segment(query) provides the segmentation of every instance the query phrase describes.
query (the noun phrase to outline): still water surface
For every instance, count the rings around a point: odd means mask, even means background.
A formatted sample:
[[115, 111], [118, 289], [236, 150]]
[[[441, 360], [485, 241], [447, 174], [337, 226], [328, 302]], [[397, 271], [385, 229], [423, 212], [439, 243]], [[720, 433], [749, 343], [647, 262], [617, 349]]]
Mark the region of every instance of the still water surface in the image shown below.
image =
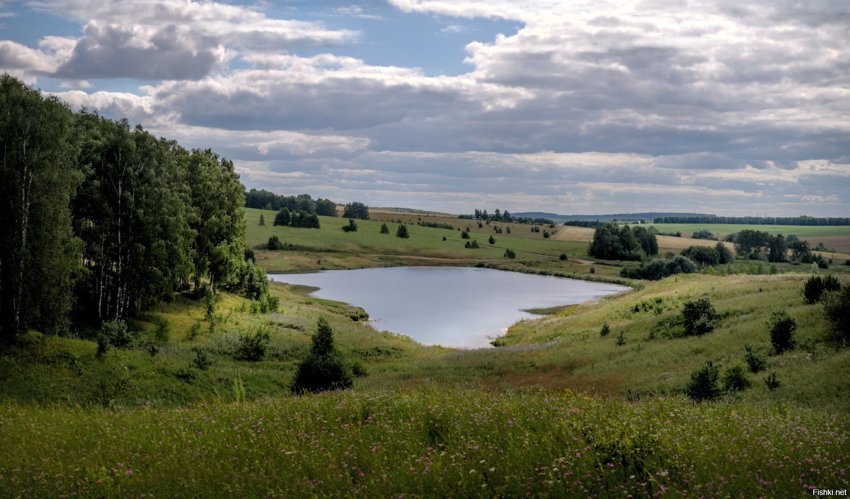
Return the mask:
[[433, 267], [393, 267], [350, 270], [335, 270], [301, 274], [269, 274], [273, 281], [318, 287], [313, 296], [344, 302], [364, 308], [368, 313], [374, 328], [408, 335], [422, 344], [456, 347], [485, 347], [494, 338], [499, 336], [512, 324], [522, 319], [538, 317], [523, 310], [580, 303], [629, 289], [616, 285], [479, 268]]

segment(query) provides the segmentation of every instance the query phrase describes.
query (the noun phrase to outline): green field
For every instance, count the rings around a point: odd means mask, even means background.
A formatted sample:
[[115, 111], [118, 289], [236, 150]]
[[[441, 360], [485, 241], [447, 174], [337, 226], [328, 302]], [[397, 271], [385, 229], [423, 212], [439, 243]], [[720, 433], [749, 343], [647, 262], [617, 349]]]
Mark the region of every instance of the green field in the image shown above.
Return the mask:
[[[679, 274], [657, 282], [634, 282], [635, 290], [595, 302], [560, 309], [540, 319], [518, 322], [491, 349], [463, 350], [421, 346], [404, 336], [372, 330], [357, 307], [310, 297], [307, 289], [274, 283], [271, 292], [282, 301], [277, 313], [252, 313], [249, 300], [221, 292], [212, 323], [205, 318], [203, 303], [184, 297], [160, 305], [133, 323], [141, 338], [135, 345], [97, 357], [93, 340], [31, 334], [0, 358], [0, 489], [8, 496], [88, 495], [233, 496], [558, 496], [811, 496], [811, 488], [843, 487], [850, 459], [850, 350], [828, 341], [830, 328], [819, 305], [803, 304], [802, 288], [810, 267], [778, 265], [776, 275]], [[511, 234], [495, 234], [497, 248], [486, 243], [493, 227], [457, 219], [483, 247], [465, 250], [459, 231], [409, 225], [410, 239], [379, 233], [381, 221], [358, 221], [358, 232], [342, 232], [346, 219], [321, 217], [321, 230], [272, 227], [273, 211], [248, 210], [248, 245], [268, 271], [408, 264], [473, 265], [480, 263], [517, 270], [617, 279], [620, 263], [586, 261], [587, 242], [546, 239], [526, 226], [513, 226]], [[318, 317], [328, 319], [341, 354], [358, 371], [353, 390], [303, 396], [289, 394], [298, 363], [306, 356]], [[694, 404], [683, 395], [692, 373], [710, 360], [724, 372], [744, 363], [745, 344], [753, 346], [766, 363], [765, 371], [745, 374], [752, 386], [742, 391], [724, 393], [717, 402]], [[684, 303], [707, 296], [720, 316], [714, 332], [683, 338], [679, 321]], [[796, 349], [774, 355], [766, 323], [776, 310], [784, 310], [797, 322]], [[266, 331], [271, 338], [262, 361], [238, 360], [240, 337]], [[153, 351], [146, 342], [162, 319], [167, 324], [168, 342]], [[294, 247], [280, 252], [260, 249], [273, 233]], [[741, 262], [732, 270], [753, 271], [760, 262]], [[519, 253], [514, 261], [502, 255], [507, 246]], [[780, 384], [770, 390], [764, 380], [772, 374]], [[210, 364], [199, 368], [198, 351]], [[611, 334], [599, 335], [606, 322]], [[262, 212], [267, 225], [257, 225]]]
[[653, 224], [660, 232], [669, 233], [679, 232], [687, 236], [699, 230], [708, 230], [721, 239], [727, 235], [748, 229], [766, 232], [772, 234], [795, 235], [802, 239], [809, 241], [813, 248], [818, 242], [822, 242], [826, 248], [834, 249], [841, 253], [850, 253], [850, 226], [802, 226], [768, 225], [716, 224]]

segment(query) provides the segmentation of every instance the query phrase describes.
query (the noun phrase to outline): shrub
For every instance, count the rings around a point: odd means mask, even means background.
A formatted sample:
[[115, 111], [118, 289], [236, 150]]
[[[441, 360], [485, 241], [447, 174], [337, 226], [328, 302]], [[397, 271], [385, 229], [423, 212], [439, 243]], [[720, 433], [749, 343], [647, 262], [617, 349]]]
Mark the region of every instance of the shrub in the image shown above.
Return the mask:
[[715, 327], [718, 321], [719, 317], [709, 299], [705, 297], [685, 303], [682, 312], [683, 323], [686, 335], [701, 335], [712, 331]]
[[720, 264], [720, 256], [715, 248], [712, 248], [700, 246], [691, 246], [681, 252], [681, 255], [691, 260], [699, 266], [712, 266]]
[[407, 228], [406, 225], [402, 224], [398, 227], [396, 234], [397, 237], [402, 238], [409, 238], [409, 233]]
[[600, 336], [604, 337], [610, 334], [610, 327], [608, 323], [604, 323], [600, 331]]
[[473, 241], [467, 241], [465, 244], [465, 248], [472, 249], [477, 249], [480, 247], [476, 240], [471, 240]]
[[697, 265], [687, 257], [679, 255], [674, 257], [673, 259], [667, 262], [667, 271], [668, 275], [683, 273], [693, 273], [697, 271]]
[[516, 253], [511, 249], [506, 249], [505, 254], [504, 252], [504, 257], [512, 259], [515, 259], [516, 257]]
[[735, 366], [726, 370], [723, 377], [723, 382], [724, 388], [727, 392], [744, 390], [750, 386], [751, 382], [746, 376], [744, 369], [739, 366]]
[[275, 226], [287, 226], [291, 224], [292, 218], [290, 211], [286, 208], [282, 208], [276, 215], [273, 224]]
[[703, 229], [694, 232], [691, 237], [694, 239], [716, 240], [716, 238], [709, 230]]
[[685, 389], [686, 395], [691, 399], [697, 402], [716, 399], [721, 392], [718, 386], [719, 369], [710, 360], [706, 364], [691, 374], [691, 378]]
[[259, 226], [264, 226], [265, 224], [265, 219], [263, 214], [260, 214], [259, 221]]
[[616, 343], [619, 347], [625, 344], [626, 342], [625, 338], [624, 333], [623, 331], [620, 331], [617, 338]]
[[270, 341], [270, 335], [266, 332], [257, 332], [252, 335], [244, 335], [240, 336], [234, 353], [235, 360], [252, 361], [258, 361], [263, 359], [265, 355], [267, 346]]
[[773, 391], [779, 388], [781, 384], [777, 378], [775, 373], [771, 373], [763, 379], [766, 386], [768, 390]]
[[721, 242], [718, 242], [714, 247], [714, 248], [718, 255], [720, 264], [726, 264], [734, 262], [735, 256], [733, 252], [725, 245]]
[[778, 311], [773, 313], [769, 322], [770, 328], [770, 339], [776, 353], [780, 354], [785, 351], [794, 349], [795, 343], [794, 333], [797, 327], [796, 321], [792, 318], [784, 311]]
[[132, 336], [127, 327], [125, 321], [109, 321], [103, 322], [97, 336], [97, 355], [101, 356], [106, 353], [109, 347], [124, 348], [129, 346], [132, 342]]
[[494, 237], [491, 234], [488, 241], [488, 243], [492, 245], [496, 242]]
[[841, 287], [840, 281], [833, 275], [831, 274], [823, 277], [819, 276], [811, 276], [804, 284], [804, 288], [803, 290], [805, 302], [809, 304], [817, 303], [821, 298], [824, 292], [831, 291], [838, 291]]
[[748, 366], [749, 370], [753, 373], [758, 373], [766, 368], [766, 362], [763, 356], [761, 356], [750, 344], [745, 344], [745, 360]]
[[566, 254], [565, 253], [561, 253], [559, 257], [560, 260], [562, 261], [566, 261], [568, 258]]
[[191, 327], [190, 328], [188, 335], [187, 335], [189, 340], [193, 340], [197, 338], [197, 337], [200, 332], [200, 328], [201, 326], [200, 321], [196, 321], [198, 322], [193, 323]]
[[464, 239], [469, 239], [470, 237], [468, 232], [466, 231], [462, 231], [461, 234], [461, 238]]
[[195, 357], [193, 358], [192, 365], [196, 368], [200, 370], [207, 370], [211, 366], [212, 362], [208, 355], [203, 349], [199, 348], [194, 348], [193, 351], [195, 353]]
[[344, 364], [340, 355], [334, 346], [333, 332], [325, 318], [320, 318], [317, 323], [317, 330], [312, 339], [311, 350], [307, 357], [299, 366], [291, 389], [292, 393], [317, 392], [339, 389], [350, 388], [353, 384], [351, 374]]
[[277, 235], [272, 235], [269, 239], [266, 246], [268, 250], [280, 250], [284, 248], [285, 244], [281, 242]]
[[380, 232], [382, 234], [389, 234], [389, 229], [385, 222], [381, 225]]
[[342, 226], [342, 230], [346, 232], [354, 232], [358, 230], [358, 227], [354, 219], [349, 219], [349, 222], [347, 226]]
[[827, 293], [823, 300], [824, 313], [830, 325], [830, 338], [838, 344], [842, 344], [846, 345], [850, 344], [850, 286], [843, 286], [840, 290]]

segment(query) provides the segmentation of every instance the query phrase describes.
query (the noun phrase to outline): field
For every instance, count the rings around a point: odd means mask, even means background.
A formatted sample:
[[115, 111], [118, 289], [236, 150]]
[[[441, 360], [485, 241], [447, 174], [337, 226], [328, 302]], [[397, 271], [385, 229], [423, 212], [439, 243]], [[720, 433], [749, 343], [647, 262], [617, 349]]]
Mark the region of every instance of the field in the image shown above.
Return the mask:
[[[282, 301], [277, 313], [255, 313], [246, 299], [221, 292], [212, 321], [205, 317], [204, 304], [184, 297], [162, 304], [132, 324], [143, 333], [136, 345], [97, 357], [93, 340], [28, 334], [15, 350], [0, 356], [0, 490], [11, 496], [87, 495], [234, 496], [562, 496], [810, 496], [812, 488], [844, 487], [850, 462], [850, 350], [832, 344], [821, 306], [803, 304], [802, 287], [810, 267], [780, 264], [772, 275], [757, 262], [741, 262], [715, 273], [677, 275], [658, 282], [632, 282], [635, 291], [553, 311], [543, 318], [516, 323], [493, 349], [462, 350], [421, 346], [404, 336], [372, 329], [355, 306], [310, 297], [306, 288], [274, 284], [271, 292]], [[321, 230], [272, 227], [273, 211], [248, 210], [248, 244], [267, 271], [410, 264], [475, 265], [618, 281], [621, 262], [598, 262], [586, 256], [588, 230], [556, 225], [550, 238], [519, 224], [503, 224], [492, 248], [487, 241], [494, 226], [446, 217], [384, 212], [391, 234], [378, 233], [383, 220], [358, 221], [359, 231], [345, 233], [343, 218], [321, 217]], [[289, 389], [298, 363], [306, 356], [318, 317], [329, 320], [338, 349], [357, 373], [352, 391], [293, 396]], [[750, 388], [724, 393], [717, 402], [693, 404], [683, 394], [693, 372], [710, 360], [723, 373], [744, 366]], [[707, 296], [720, 316], [715, 330], [701, 336], [683, 336], [680, 318], [685, 302]], [[783, 310], [797, 321], [796, 348], [778, 355], [772, 351], [767, 322], [776, 310]], [[239, 342], [260, 331], [271, 337], [261, 361], [240, 359]], [[765, 371], [746, 373], [745, 345], [751, 345], [765, 361]], [[165, 320], [168, 343], [154, 350], [145, 342]], [[273, 233], [292, 246], [280, 252], [261, 249]], [[457, 229], [467, 227], [482, 248], [466, 249]], [[402, 240], [394, 235], [398, 217], [406, 217], [411, 238]], [[453, 229], [416, 226], [421, 221], [453, 224]], [[517, 251], [517, 259], [504, 258], [505, 247]], [[768, 388], [766, 377], [778, 379], [778, 387]], [[607, 322], [611, 334], [599, 334]]]
[[809, 241], [812, 247], [821, 241], [827, 249], [834, 249], [841, 253], [850, 253], [850, 226], [798, 226], [764, 225], [714, 224], [653, 224], [659, 231], [667, 233], [680, 232], [684, 235], [689, 235], [698, 230], [708, 230], [721, 239], [727, 235], [747, 229], [756, 230], [772, 234], [795, 235], [801, 239]]

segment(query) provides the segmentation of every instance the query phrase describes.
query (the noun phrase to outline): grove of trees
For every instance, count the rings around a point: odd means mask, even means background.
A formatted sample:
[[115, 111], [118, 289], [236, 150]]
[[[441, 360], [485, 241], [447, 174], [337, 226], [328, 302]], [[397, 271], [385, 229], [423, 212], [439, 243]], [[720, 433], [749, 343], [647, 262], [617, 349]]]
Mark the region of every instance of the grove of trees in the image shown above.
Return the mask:
[[311, 196], [307, 194], [301, 194], [294, 196], [286, 196], [274, 193], [264, 190], [251, 189], [245, 193], [245, 206], [249, 208], [265, 209], [279, 211], [283, 208], [287, 209], [291, 212], [302, 212], [324, 216], [336, 216], [336, 203], [330, 200], [320, 198], [313, 200]]
[[343, 217], [352, 219], [356, 219], [369, 220], [369, 215], [368, 208], [365, 204], [358, 202], [352, 202], [345, 205], [344, 208]]
[[613, 260], [640, 260], [646, 257], [658, 255], [658, 243], [655, 235], [640, 225], [631, 227], [627, 225], [619, 226], [613, 223], [607, 223], [596, 228], [589, 250], [589, 255], [597, 258]]
[[54, 334], [67, 330], [72, 320], [98, 324], [108, 321], [122, 321], [183, 290], [223, 287], [239, 291], [259, 270], [244, 258], [244, 193], [232, 163], [209, 150], [186, 150], [173, 141], [156, 137], [139, 127], [131, 128], [126, 121], [112, 121], [90, 112], [73, 113], [57, 99], [44, 96], [8, 75], [0, 76], [0, 233], [0, 340], [8, 344], [28, 328]]

